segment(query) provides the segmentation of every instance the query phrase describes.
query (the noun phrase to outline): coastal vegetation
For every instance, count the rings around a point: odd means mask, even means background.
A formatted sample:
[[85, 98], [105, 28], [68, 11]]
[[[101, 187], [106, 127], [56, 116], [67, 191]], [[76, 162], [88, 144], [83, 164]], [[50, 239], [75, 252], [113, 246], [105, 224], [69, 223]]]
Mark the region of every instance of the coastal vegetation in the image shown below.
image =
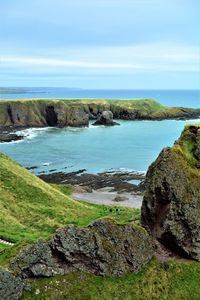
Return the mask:
[[110, 300], [114, 299], [123, 300], [145, 300], [143, 299], [154, 300], [166, 299], [173, 300], [198, 300], [200, 292], [200, 275], [200, 264], [196, 262], [178, 261], [173, 260], [161, 263], [154, 258], [143, 270], [137, 273], [132, 273], [119, 278], [113, 278], [98, 276], [81, 272], [77, 272], [62, 276], [58, 276], [50, 278], [42, 278], [31, 281], [32, 287], [31, 291], [24, 292], [22, 299], [25, 300], [35, 300], [42, 299], [51, 300], [55, 299], [55, 296], [61, 299], [84, 300], [82, 299], [95, 300], [107, 299]]

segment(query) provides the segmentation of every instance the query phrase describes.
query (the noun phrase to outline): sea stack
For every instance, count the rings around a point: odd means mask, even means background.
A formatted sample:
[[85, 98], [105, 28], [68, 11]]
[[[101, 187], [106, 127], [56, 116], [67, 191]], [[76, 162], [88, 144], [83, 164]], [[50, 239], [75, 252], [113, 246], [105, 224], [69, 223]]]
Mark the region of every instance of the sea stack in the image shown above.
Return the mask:
[[97, 126], [95, 125], [103, 125], [108, 126], [121, 125], [118, 123], [113, 121], [113, 113], [110, 111], [103, 111], [101, 115], [98, 118], [96, 122], [91, 125]]

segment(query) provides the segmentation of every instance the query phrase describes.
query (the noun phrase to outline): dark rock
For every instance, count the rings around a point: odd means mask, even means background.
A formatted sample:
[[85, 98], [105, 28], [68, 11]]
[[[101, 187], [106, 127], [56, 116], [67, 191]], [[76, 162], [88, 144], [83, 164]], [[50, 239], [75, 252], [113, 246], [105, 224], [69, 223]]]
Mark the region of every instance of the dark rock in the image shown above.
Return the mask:
[[137, 185], [132, 184], [127, 181], [136, 179], [141, 180], [145, 178], [145, 174], [134, 172], [117, 172], [113, 171], [96, 174], [92, 174], [84, 173], [85, 169], [75, 172], [66, 173], [62, 172], [57, 172], [49, 174], [45, 174], [39, 175], [41, 179], [49, 183], [63, 184], [80, 185], [78, 186], [88, 187], [91, 189], [98, 189], [106, 187], [112, 187], [116, 191], [123, 192], [121, 191], [132, 192], [144, 192], [144, 183]]
[[27, 170], [33, 170], [38, 168], [38, 166], [33, 166], [29, 167], [26, 167]]
[[12, 133], [0, 133], [0, 142], [9, 142], [21, 140], [25, 137]]
[[39, 240], [41, 241], [36, 242], [33, 246], [29, 247], [22, 252], [14, 261], [11, 265], [12, 269], [14, 270], [16, 274], [23, 277], [24, 278], [28, 278], [41, 276], [50, 277], [56, 275], [64, 274], [63, 270], [60, 267], [56, 262], [53, 257], [51, 249], [48, 244], [48, 242], [46, 242]]
[[3, 300], [15, 300], [20, 299], [24, 286], [23, 282], [22, 281], [19, 277], [15, 277], [12, 273], [1, 267], [0, 268], [0, 299]]
[[145, 264], [150, 260], [153, 254], [151, 240], [144, 228], [132, 224], [124, 225], [118, 225], [112, 221], [107, 219], [103, 219], [95, 222], [86, 228], [80, 228], [74, 225], [70, 225], [63, 229], [58, 230], [52, 240], [48, 242], [39, 242], [28, 248], [11, 263], [11, 266], [14, 271], [26, 278], [28, 277], [51, 276], [59, 274], [65, 274], [71, 271], [78, 270], [89, 272], [97, 275], [108, 276], [121, 276], [129, 272], [136, 272], [142, 269]]
[[181, 256], [191, 258], [200, 261], [200, 173], [198, 166], [199, 160], [198, 151], [200, 143], [199, 134], [200, 130], [200, 126], [187, 126], [180, 138], [172, 148], [167, 148], [162, 151], [156, 161], [150, 167], [147, 174], [146, 183], [146, 189], [142, 206], [142, 223], [155, 239], [159, 241], [173, 252]]
[[121, 125], [118, 123], [113, 121], [113, 113], [110, 111], [103, 111], [101, 115], [99, 117], [96, 122], [91, 125], [97, 126], [95, 125], [103, 125], [108, 126]]

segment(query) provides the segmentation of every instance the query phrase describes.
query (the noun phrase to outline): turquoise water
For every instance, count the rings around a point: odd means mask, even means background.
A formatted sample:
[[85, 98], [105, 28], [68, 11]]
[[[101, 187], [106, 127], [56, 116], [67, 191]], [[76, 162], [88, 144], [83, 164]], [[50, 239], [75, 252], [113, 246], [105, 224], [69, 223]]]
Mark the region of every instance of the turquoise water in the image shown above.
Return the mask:
[[200, 90], [92, 90], [80, 89], [58, 88], [14, 88], [10, 89], [10, 92], [4, 90], [0, 88], [0, 98], [10, 98], [8, 99], [17, 98], [107, 98], [111, 99], [140, 98], [151, 98], [155, 99], [164, 105], [175, 106], [200, 107]]
[[167, 146], [171, 146], [179, 136], [183, 128], [185, 123], [200, 123], [200, 120], [190, 121], [177, 121], [167, 120], [165, 121], [120, 121], [121, 126], [110, 127], [96, 126], [91, 125], [87, 128], [69, 128], [59, 129], [55, 128], [37, 129], [28, 129], [22, 132], [28, 135], [23, 141], [17, 142], [10, 144], [0, 144], [0, 151], [6, 153], [24, 166], [39, 166], [38, 169], [33, 170], [34, 173], [55, 169], [62, 170], [68, 172], [85, 168], [89, 172], [96, 173], [111, 169], [124, 169], [140, 171], [146, 171], [151, 162], [156, 159], [161, 149]]
[[[73, 128], [55, 129], [57, 128], [39, 129], [28, 129], [23, 132], [27, 137], [22, 141], [16, 143], [6, 144], [0, 144], [0, 150], [12, 157], [24, 166], [38, 166], [38, 169], [33, 170], [34, 173], [55, 169], [69, 172], [81, 169], [85, 169], [89, 172], [96, 173], [111, 169], [124, 169], [140, 171], [146, 171], [148, 167], [157, 156], [162, 148], [167, 146], [171, 146], [179, 136], [183, 128], [185, 123], [200, 123], [200, 121], [176, 121], [169, 120], [165, 121], [121, 121], [119, 126], [106, 128], [106, 127]], [[156, 99], [163, 104], [173, 106], [200, 107], [200, 91], [194, 90], [187, 91], [183, 90], [90, 90], [59, 88], [19, 88], [11, 90], [5, 94], [0, 89], [1, 98], [89, 98], [152, 98]]]

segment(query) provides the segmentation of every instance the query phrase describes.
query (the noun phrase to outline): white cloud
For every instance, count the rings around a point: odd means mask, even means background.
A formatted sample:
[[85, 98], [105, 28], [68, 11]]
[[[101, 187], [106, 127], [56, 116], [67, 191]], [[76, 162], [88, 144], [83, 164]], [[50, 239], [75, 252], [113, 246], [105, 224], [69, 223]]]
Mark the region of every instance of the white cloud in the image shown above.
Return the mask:
[[36, 56], [16, 55], [1, 55], [1, 68], [5, 69], [15, 69], [17, 68], [37, 72], [43, 71], [46, 72], [53, 72], [57, 71], [66, 72], [69, 70], [79, 73], [89, 72], [98, 73], [109, 73], [107, 72], [115, 73], [154, 72], [199, 72], [200, 68], [200, 57], [199, 48], [195, 46], [188, 46], [165, 43], [166, 44], [147, 44], [123, 47], [84, 47], [77, 49], [54, 49], [45, 55]]

